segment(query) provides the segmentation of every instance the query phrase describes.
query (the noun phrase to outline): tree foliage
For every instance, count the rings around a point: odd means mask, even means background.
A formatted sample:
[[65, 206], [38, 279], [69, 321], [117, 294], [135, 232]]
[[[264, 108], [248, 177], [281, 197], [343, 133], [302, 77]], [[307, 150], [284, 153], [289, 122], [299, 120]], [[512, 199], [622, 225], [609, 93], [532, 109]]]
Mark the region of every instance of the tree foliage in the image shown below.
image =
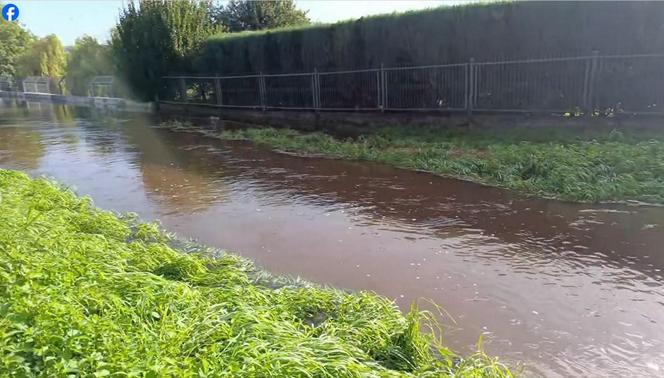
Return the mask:
[[211, 12], [212, 7], [210, 2], [189, 0], [183, 1], [145, 0], [138, 3], [130, 2], [120, 15], [118, 24], [112, 33], [111, 42], [113, 59], [117, 69], [131, 86], [136, 96], [145, 100], [151, 100], [158, 93], [160, 77], [168, 73], [187, 70], [188, 64], [186, 57], [194, 51], [209, 36], [221, 30], [213, 22]]
[[16, 59], [25, 52], [28, 47], [35, 39], [34, 35], [24, 28], [17, 22], [8, 22], [0, 17], [0, 76], [16, 76]]
[[68, 87], [72, 94], [77, 95], [86, 95], [89, 81], [95, 76], [102, 75], [111, 75], [113, 72], [109, 46], [101, 44], [93, 37], [85, 35], [75, 41], [75, 45], [69, 54], [66, 74]]
[[62, 78], [65, 73], [67, 61], [63, 46], [56, 35], [52, 34], [35, 41], [29, 45], [27, 49], [18, 57], [16, 71], [19, 76], [41, 76], [50, 77], [54, 79]]
[[297, 8], [293, 0], [265, 1], [231, 0], [227, 5], [219, 8], [215, 13], [215, 17], [218, 23], [225, 25], [229, 31], [234, 32], [249, 30], [258, 30], [275, 28], [287, 26], [305, 25], [310, 23], [307, 12]]

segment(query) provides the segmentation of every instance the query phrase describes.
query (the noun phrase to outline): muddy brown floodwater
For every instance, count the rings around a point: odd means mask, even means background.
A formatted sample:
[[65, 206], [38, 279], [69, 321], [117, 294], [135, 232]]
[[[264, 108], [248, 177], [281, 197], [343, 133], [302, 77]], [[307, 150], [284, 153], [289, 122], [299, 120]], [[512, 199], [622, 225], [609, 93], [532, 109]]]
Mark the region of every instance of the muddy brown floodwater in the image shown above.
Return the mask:
[[486, 351], [508, 361], [525, 363], [525, 376], [610, 377], [664, 376], [664, 208], [578, 204], [527, 198], [503, 190], [372, 164], [287, 156], [243, 142], [225, 142], [195, 134], [179, 133], [153, 127], [157, 122], [141, 116], [93, 114], [90, 110], [32, 104], [19, 107], [6, 103], [0, 107], [0, 166], [53, 177], [89, 197], [101, 208], [136, 212], [145, 220], [159, 219], [166, 229], [210, 245], [227, 249], [252, 259], [266, 269], [344, 288], [370, 290], [394, 299], [403, 309], [421, 298], [430, 298], [450, 313], [439, 317], [446, 327], [445, 342], [459, 352], [469, 352], [483, 332]]

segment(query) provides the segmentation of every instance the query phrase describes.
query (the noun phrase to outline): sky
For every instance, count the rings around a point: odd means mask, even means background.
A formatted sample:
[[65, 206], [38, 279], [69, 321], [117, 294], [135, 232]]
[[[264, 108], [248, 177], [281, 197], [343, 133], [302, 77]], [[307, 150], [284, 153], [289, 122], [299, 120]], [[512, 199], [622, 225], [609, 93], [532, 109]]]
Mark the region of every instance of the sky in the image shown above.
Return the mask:
[[[0, 0], [0, 2], [15, 4], [20, 9], [19, 21], [35, 34], [40, 37], [50, 34], [56, 34], [65, 46], [73, 45], [76, 38], [85, 34], [91, 35], [101, 41], [106, 41], [109, 37], [109, 31], [117, 22], [119, 11], [128, 0]], [[460, 0], [307, 0], [295, 0], [300, 9], [309, 9], [309, 16], [312, 21], [327, 23], [370, 15], [436, 7], [444, 4], [453, 5], [464, 1]]]

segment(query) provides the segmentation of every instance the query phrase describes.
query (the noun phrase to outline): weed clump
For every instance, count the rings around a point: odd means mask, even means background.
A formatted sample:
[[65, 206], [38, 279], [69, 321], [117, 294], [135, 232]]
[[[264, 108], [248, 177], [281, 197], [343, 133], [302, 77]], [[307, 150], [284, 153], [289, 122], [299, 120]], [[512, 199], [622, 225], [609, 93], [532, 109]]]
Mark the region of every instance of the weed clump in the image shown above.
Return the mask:
[[143, 376], [349, 377], [426, 376], [481, 377], [504, 377], [512, 375], [505, 367], [481, 353], [463, 359], [442, 346], [433, 335], [421, 330], [431, 322], [426, 313], [413, 310], [405, 316], [387, 299], [365, 292], [348, 294], [339, 290], [282, 282], [274, 286], [247, 261], [228, 254], [212, 258], [203, 253], [181, 253], [171, 247], [171, 238], [153, 225], [140, 224], [97, 209], [87, 200], [44, 179], [34, 180], [16, 171], [0, 170], [0, 376]]

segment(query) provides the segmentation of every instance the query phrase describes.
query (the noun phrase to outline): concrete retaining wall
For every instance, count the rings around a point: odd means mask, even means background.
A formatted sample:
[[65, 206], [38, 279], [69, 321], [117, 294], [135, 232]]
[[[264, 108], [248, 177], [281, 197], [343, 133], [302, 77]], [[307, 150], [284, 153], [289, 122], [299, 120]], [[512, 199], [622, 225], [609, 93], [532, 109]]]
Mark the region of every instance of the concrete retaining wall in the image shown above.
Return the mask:
[[664, 128], [664, 120], [660, 117], [633, 116], [623, 115], [608, 117], [565, 117], [558, 114], [476, 114], [470, 119], [463, 113], [444, 113], [348, 112], [320, 112], [290, 111], [218, 108], [205, 106], [159, 103], [159, 113], [168, 118], [179, 118], [196, 119], [198, 123], [220, 128], [227, 127], [234, 127], [234, 123], [276, 127], [285, 127], [308, 131], [319, 130], [332, 131], [338, 134], [352, 136], [360, 134], [368, 129], [387, 126], [396, 126], [421, 125], [447, 127], [468, 127], [480, 129], [497, 128], [501, 129], [517, 127], [559, 127], [580, 129], [593, 128], [631, 128], [635, 129], [654, 128]]

